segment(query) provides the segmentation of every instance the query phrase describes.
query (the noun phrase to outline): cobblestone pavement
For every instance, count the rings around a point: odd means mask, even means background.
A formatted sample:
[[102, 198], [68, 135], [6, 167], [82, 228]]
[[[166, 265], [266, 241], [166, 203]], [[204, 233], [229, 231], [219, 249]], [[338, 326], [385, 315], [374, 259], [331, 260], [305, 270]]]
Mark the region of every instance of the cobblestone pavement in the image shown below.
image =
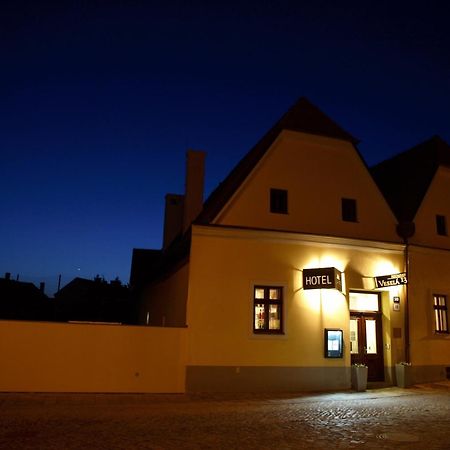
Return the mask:
[[361, 449], [450, 450], [450, 384], [422, 385], [409, 389], [389, 388], [370, 390], [363, 393], [345, 392], [328, 394], [218, 395], [40, 394], [0, 394], [0, 450], [55, 449], [60, 450], [89, 449], [155, 449]]

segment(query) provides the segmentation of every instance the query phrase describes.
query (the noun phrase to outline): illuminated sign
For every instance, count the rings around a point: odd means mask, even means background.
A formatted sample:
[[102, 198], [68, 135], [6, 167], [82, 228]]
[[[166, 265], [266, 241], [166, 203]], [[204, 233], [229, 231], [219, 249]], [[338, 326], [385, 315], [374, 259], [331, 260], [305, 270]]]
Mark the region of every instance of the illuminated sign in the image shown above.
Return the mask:
[[324, 329], [324, 341], [325, 345], [324, 354], [325, 358], [343, 358], [343, 331], [340, 329]]
[[342, 292], [342, 273], [334, 267], [328, 268], [303, 269], [303, 289], [336, 289]]
[[375, 288], [383, 288], [395, 286], [403, 285], [407, 284], [407, 280], [406, 273], [397, 273], [399, 274], [394, 274], [376, 277], [374, 277], [375, 284]]

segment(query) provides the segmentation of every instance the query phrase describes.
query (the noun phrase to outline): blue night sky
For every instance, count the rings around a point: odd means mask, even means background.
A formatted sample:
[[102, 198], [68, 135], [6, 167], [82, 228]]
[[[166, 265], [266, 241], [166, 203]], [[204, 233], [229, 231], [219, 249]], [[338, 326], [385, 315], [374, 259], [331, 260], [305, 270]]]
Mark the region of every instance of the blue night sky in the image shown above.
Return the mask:
[[437, 134], [450, 143], [450, 36], [446, 2], [320, 1], [197, 2], [193, 1], [12, 1], [0, 2], [0, 154], [1, 217], [0, 226], [0, 277], [7, 271], [25, 281], [47, 281], [47, 294], [55, 292], [58, 275], [62, 273], [62, 286], [76, 276], [115, 278], [128, 282], [132, 248], [161, 248], [164, 194], [183, 192], [185, 152], [189, 148], [206, 150], [206, 195], [210, 192], [261, 136], [300, 96], [306, 96], [345, 129], [361, 140], [359, 148], [369, 166]]

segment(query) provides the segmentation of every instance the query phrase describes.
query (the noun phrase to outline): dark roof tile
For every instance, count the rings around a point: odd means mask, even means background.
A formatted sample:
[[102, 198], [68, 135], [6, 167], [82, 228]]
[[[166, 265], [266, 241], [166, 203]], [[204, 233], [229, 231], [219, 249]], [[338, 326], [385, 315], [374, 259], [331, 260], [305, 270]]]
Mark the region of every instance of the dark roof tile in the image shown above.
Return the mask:
[[216, 217], [234, 193], [239, 187], [262, 157], [270, 147], [282, 130], [288, 130], [301, 132], [344, 140], [356, 145], [359, 141], [344, 130], [308, 100], [304, 96], [296, 102], [245, 156], [241, 160], [224, 180], [211, 194], [204, 204], [203, 210], [197, 218], [196, 223], [209, 223]]
[[[283, 130], [288, 130], [301, 132], [343, 140], [356, 145], [358, 140], [343, 129], [315, 106], [307, 99], [302, 97], [291, 107], [259, 141], [240, 161], [229, 174], [210, 195], [204, 204], [202, 210], [194, 223], [203, 224], [210, 223], [219, 213]], [[138, 282], [133, 284], [144, 285], [149, 281], [162, 278], [188, 260], [190, 249], [191, 234], [189, 229], [184, 235], [178, 236], [169, 246], [158, 254], [150, 267], [146, 265], [144, 259], [136, 258], [134, 271], [139, 270], [140, 275]], [[144, 255], [133, 255], [139, 257]]]
[[438, 136], [434, 136], [422, 143], [374, 166], [370, 170], [375, 180], [397, 218], [401, 222], [412, 222], [434, 177], [439, 165], [450, 167], [450, 146]]

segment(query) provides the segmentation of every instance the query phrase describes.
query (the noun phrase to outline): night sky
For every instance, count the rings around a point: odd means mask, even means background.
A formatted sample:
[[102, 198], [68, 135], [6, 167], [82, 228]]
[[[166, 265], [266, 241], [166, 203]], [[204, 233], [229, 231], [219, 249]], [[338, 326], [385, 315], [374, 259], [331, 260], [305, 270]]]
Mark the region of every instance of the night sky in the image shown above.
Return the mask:
[[0, 277], [7, 271], [25, 281], [47, 281], [47, 294], [55, 292], [58, 275], [62, 273], [62, 286], [76, 276], [116, 278], [128, 283], [132, 248], [161, 248], [164, 194], [184, 192], [185, 151], [189, 148], [206, 150], [206, 195], [210, 192], [261, 136], [301, 95], [307, 98], [362, 142], [358, 147], [369, 165], [408, 148], [436, 134], [450, 142], [450, 35], [446, 2], [320, 1], [197, 2], [193, 1], [19, 1], [0, 1], [0, 175], [1, 197], [0, 244]]

